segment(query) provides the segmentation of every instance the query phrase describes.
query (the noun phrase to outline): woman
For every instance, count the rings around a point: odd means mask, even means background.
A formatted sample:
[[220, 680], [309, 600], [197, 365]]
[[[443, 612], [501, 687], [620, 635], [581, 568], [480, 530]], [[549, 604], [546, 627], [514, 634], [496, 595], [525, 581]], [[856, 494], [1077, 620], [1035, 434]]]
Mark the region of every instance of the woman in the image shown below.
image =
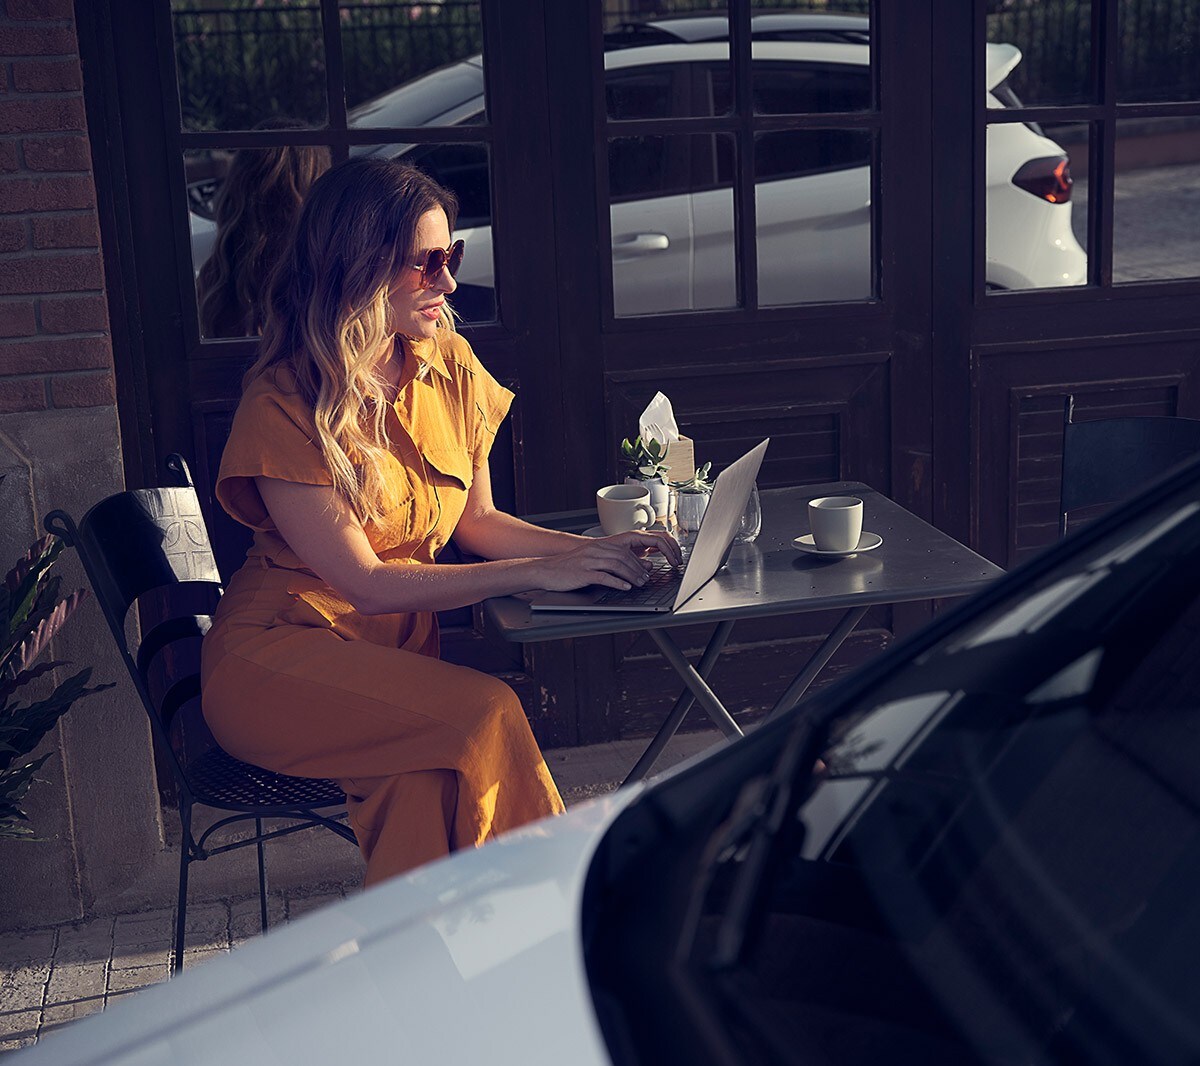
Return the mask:
[[[645, 553], [656, 549], [677, 565], [679, 550], [668, 534], [632, 533], [594, 540], [532, 526], [494, 508], [486, 460], [513, 396], [489, 375], [454, 328], [446, 297], [453, 292], [463, 243], [450, 241], [456, 206], [453, 195], [414, 168], [383, 160], [353, 160], [333, 168], [314, 185], [272, 285], [259, 358], [247, 375], [216, 485], [216, 497], [232, 516], [256, 531], [246, 563], [230, 582], [204, 644], [203, 707], [214, 735], [231, 754], [255, 764], [294, 775], [336, 778], [343, 788], [372, 883], [563, 808], [514, 692], [495, 678], [439, 660], [435, 612], [534, 588], [568, 590], [595, 583], [623, 589], [645, 582]], [[461, 548], [490, 562], [438, 566], [435, 556], [452, 535]]]

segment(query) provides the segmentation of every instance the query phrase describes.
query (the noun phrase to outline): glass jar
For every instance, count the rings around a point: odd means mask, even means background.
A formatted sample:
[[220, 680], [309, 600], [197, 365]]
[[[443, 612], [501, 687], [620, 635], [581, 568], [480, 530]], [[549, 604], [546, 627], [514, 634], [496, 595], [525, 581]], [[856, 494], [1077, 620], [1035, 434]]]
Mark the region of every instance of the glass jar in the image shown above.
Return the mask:
[[760, 534], [762, 515], [759, 495], [756, 483], [752, 487], [746, 507], [741, 518], [738, 531], [735, 535], [734, 543], [746, 543], [754, 541]]

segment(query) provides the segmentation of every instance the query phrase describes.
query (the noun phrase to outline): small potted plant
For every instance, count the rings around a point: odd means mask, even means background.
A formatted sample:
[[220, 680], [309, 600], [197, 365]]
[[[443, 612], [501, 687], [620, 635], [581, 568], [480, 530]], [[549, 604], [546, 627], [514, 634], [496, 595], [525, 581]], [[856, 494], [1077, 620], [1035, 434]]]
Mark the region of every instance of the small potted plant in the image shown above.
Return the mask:
[[650, 493], [650, 501], [659, 521], [665, 521], [669, 511], [670, 491], [667, 481], [666, 446], [654, 438], [644, 441], [640, 435], [631, 440], [627, 438], [621, 441], [621, 463], [625, 470], [627, 482], [644, 482]]

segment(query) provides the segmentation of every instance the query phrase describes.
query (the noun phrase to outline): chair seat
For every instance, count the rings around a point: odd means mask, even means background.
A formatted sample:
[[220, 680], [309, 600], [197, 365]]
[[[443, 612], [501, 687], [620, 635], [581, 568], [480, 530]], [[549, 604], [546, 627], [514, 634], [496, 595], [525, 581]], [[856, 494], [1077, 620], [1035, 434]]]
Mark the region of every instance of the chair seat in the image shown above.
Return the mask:
[[237, 760], [217, 746], [189, 762], [186, 776], [198, 801], [210, 806], [234, 810], [247, 809], [262, 814], [269, 814], [264, 808], [316, 808], [345, 805], [345, 796], [340, 787], [332, 780], [302, 778], [277, 773]]

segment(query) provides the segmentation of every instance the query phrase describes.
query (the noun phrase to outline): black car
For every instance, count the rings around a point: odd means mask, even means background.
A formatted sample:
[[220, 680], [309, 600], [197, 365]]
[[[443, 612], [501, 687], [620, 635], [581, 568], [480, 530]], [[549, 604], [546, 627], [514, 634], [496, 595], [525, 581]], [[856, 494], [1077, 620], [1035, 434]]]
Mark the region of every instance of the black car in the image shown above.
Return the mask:
[[617, 818], [592, 865], [583, 912], [589, 972], [602, 1025], [617, 1063], [1043, 1064], [1100, 1063], [1116, 1066], [1200, 1062], [1200, 469], [1197, 463], [1056, 547], [796, 713], [766, 725], [742, 743], [656, 787]]

